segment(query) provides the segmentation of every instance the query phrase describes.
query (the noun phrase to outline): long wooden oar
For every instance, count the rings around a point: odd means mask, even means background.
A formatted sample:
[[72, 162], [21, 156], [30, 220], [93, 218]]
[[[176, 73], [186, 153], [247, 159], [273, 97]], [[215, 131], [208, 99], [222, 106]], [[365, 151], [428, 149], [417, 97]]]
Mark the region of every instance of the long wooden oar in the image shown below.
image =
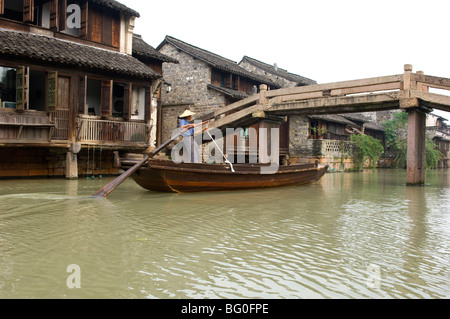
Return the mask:
[[[147, 163], [149, 159], [150, 159], [160, 152], [163, 149], [168, 146], [171, 142], [175, 140], [191, 128], [187, 128], [182, 130], [178, 133], [173, 136], [168, 140], [160, 146], [149, 155], [147, 155], [139, 162], [112, 181], [93, 195], [93, 197], [106, 197], [121, 184], [128, 178], [132, 175], [141, 167]], [[203, 122], [192, 126], [196, 126], [205, 124], [207, 122]]]

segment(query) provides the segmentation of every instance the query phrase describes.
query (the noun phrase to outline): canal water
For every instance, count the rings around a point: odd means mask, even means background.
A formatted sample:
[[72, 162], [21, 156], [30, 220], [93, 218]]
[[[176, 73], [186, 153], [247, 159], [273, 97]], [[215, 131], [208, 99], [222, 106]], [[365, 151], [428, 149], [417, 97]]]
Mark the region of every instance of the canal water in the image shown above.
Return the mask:
[[0, 298], [50, 298], [221, 299], [376, 298], [450, 298], [450, 172], [440, 170], [426, 172], [427, 185], [423, 187], [406, 187], [404, 170], [370, 170], [360, 173], [331, 173], [311, 185], [264, 190], [189, 194], [167, 194], [145, 191], [129, 179], [105, 199], [89, 198], [112, 178], [70, 181], [57, 179], [0, 181]]

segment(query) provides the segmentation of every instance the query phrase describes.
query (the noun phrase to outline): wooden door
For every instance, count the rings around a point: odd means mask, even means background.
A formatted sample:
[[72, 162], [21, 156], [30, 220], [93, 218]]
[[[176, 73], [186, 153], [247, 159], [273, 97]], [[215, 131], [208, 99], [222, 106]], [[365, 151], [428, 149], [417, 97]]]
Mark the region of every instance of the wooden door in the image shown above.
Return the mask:
[[57, 92], [56, 97], [55, 120], [55, 128], [54, 132], [53, 139], [60, 140], [68, 140], [69, 136], [69, 129], [70, 123], [69, 118], [70, 106], [70, 78], [66, 77], [58, 76], [57, 81], [57, 86], [56, 90]]
[[287, 120], [286, 122], [282, 122], [280, 126], [280, 153], [284, 154], [288, 154], [289, 152], [289, 123]]

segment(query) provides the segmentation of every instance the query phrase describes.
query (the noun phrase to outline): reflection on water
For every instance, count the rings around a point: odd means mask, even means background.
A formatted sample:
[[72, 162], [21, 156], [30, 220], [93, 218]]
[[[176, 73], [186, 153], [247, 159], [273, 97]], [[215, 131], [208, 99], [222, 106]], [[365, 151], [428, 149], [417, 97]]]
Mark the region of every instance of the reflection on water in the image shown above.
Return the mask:
[[[41, 180], [0, 181], [0, 298], [446, 298], [450, 297], [450, 174], [445, 171], [428, 171], [426, 187], [405, 187], [405, 171], [381, 170], [376, 172], [328, 174], [320, 181], [312, 185], [255, 191], [188, 194], [168, 194], [147, 192], [129, 179], [106, 199], [97, 199], [88, 197], [107, 183], [108, 179], [91, 181]], [[80, 266], [81, 289], [69, 289], [67, 267], [73, 264]]]

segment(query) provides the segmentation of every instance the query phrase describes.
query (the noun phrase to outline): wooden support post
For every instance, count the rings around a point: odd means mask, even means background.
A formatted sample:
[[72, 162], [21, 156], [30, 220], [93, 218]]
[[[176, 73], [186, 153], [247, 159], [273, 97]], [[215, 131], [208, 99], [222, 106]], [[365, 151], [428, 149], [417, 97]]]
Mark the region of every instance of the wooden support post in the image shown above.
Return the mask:
[[407, 186], [422, 185], [425, 183], [425, 150], [426, 128], [426, 114], [416, 108], [408, 111], [408, 126], [407, 149]]

